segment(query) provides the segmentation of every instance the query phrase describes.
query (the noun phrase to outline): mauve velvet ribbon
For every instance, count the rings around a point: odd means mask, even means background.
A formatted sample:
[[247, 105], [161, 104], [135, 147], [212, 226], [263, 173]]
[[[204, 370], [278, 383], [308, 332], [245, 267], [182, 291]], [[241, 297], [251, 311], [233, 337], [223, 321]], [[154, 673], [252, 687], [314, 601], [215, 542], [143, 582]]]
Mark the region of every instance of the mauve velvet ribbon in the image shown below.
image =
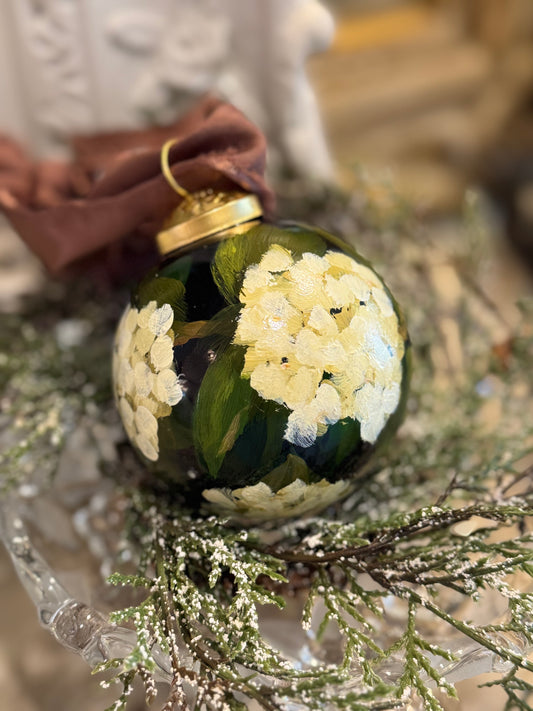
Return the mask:
[[266, 215], [274, 210], [274, 197], [264, 181], [266, 142], [261, 132], [234, 107], [213, 97], [206, 97], [181, 119], [172, 125], [147, 129], [75, 137], [72, 141], [73, 159], [71, 163], [32, 163], [18, 145], [8, 138], [0, 136], [0, 208], [16, 231], [51, 272], [57, 272], [78, 260], [135, 233], [155, 234], [181, 199], [168, 184], [160, 170], [160, 154], [163, 144], [170, 138], [179, 139], [169, 153], [169, 164], [176, 181], [190, 192], [209, 187], [218, 190], [241, 188], [260, 196]]

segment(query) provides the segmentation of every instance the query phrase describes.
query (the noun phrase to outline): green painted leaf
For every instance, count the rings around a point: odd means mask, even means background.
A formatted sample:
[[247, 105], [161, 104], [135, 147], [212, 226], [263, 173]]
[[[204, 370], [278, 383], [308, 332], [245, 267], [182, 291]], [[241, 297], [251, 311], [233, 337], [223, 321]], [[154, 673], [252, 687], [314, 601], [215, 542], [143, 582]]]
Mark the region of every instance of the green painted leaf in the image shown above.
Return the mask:
[[215, 254], [212, 267], [213, 278], [218, 288], [228, 303], [237, 303], [246, 269], [253, 264], [257, 264], [268, 249], [274, 244], [280, 245], [290, 250], [295, 259], [300, 259], [304, 252], [312, 252], [321, 256], [327, 251], [327, 245], [320, 235], [310, 229], [293, 227], [289, 229], [283, 229], [269, 225], [258, 225], [246, 233], [221, 242]]
[[210, 321], [196, 321], [190, 322], [178, 321], [175, 325], [175, 334], [174, 345], [177, 346], [183, 345], [190, 340], [202, 338], [209, 334], [211, 331]]
[[289, 453], [285, 462], [271, 471], [262, 481], [268, 485], [275, 492], [299, 479], [306, 483], [310, 483], [312, 475], [311, 471], [306, 463], [302, 458]]
[[237, 324], [237, 319], [241, 306], [231, 304], [220, 311], [210, 320], [186, 322], [184, 321], [175, 321], [173, 326], [175, 334], [175, 339], [174, 344], [178, 346], [184, 344], [193, 339], [197, 339], [210, 338], [210, 346], [216, 351], [227, 346], [233, 338]]
[[207, 370], [198, 394], [193, 420], [193, 428], [195, 444], [198, 454], [211, 476], [216, 477], [226, 455], [244, 429], [249, 419], [254, 399], [254, 393], [248, 380], [241, 377], [244, 360], [244, 351], [241, 347], [229, 346], [225, 351], [221, 352]]
[[331, 433], [332, 441], [338, 443], [333, 445], [335, 449], [335, 455], [334, 462], [335, 468], [339, 466], [351, 455], [360, 448], [361, 443], [360, 432], [360, 425], [359, 421], [353, 418], [345, 418], [334, 425], [330, 427]]
[[232, 487], [255, 484], [270, 472], [272, 468], [282, 463], [286, 455], [282, 454], [284, 443], [283, 436], [286, 426], [289, 412], [286, 407], [275, 402], [264, 399], [254, 390], [249, 411], [249, 419], [243, 431], [233, 447], [227, 454], [218, 474], [218, 479], [222, 484]]
[[264, 400], [254, 389], [249, 411], [249, 418], [244, 429], [232, 448], [227, 454], [217, 476], [218, 481], [225, 486], [234, 487], [255, 484], [270, 472], [272, 468], [282, 464], [286, 456], [282, 451], [284, 445], [283, 434], [287, 425], [288, 409], [284, 406], [270, 400]]
[[164, 304], [170, 304], [174, 311], [175, 319], [183, 321], [186, 317], [185, 286], [181, 281], [166, 277], [151, 277], [144, 279], [139, 286], [133, 300], [134, 304], [137, 308], [142, 308], [152, 301], [156, 301], [158, 308]]
[[287, 407], [278, 403], [266, 400], [257, 394], [256, 405], [258, 410], [264, 419], [265, 427], [265, 431], [264, 446], [262, 452], [262, 457], [265, 462], [275, 462], [279, 459], [283, 447], [286, 443], [283, 437], [290, 412]]
[[158, 436], [160, 449], [175, 452], [193, 447], [193, 440], [191, 428], [182, 423], [174, 414], [169, 416], [158, 419]]
[[373, 266], [370, 261], [361, 255], [351, 243], [319, 227], [309, 225], [302, 223], [287, 222], [283, 225], [284, 231], [292, 235], [300, 233], [307, 234], [313, 234], [325, 240], [328, 249], [336, 249], [347, 254], [355, 259], [360, 263], [370, 268], [375, 271]]
[[360, 424], [357, 420], [350, 418], [345, 418], [329, 426], [324, 434], [320, 435], [312, 445], [306, 448], [291, 446], [292, 453], [297, 455], [304, 459], [313, 470], [318, 471], [329, 479], [334, 481], [345, 471], [346, 467], [352, 460], [354, 456], [359, 457], [364, 444], [360, 437]]
[[188, 255], [174, 260], [164, 266], [159, 272], [159, 276], [166, 277], [178, 280], [185, 284], [186, 284], [192, 267], [193, 261], [192, 256]]

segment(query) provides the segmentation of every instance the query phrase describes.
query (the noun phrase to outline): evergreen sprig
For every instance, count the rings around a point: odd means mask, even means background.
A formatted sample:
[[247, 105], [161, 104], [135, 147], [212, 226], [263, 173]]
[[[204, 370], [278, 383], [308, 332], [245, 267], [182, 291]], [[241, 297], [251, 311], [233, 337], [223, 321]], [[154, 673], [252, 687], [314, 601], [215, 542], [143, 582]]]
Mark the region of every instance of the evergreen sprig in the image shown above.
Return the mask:
[[[524, 650], [533, 647], [533, 596], [510, 586], [509, 576], [520, 572], [533, 578], [533, 534], [513, 535], [514, 527], [533, 513], [532, 497], [457, 507], [426, 507], [407, 514], [394, 514], [383, 524], [360, 519], [348, 524], [325, 518], [285, 525], [278, 534], [282, 540], [272, 546], [263, 545], [264, 532], [256, 529], [234, 530], [216, 518], [172, 520], [143, 501], [137, 493], [138, 525], [152, 532], [154, 557], [143, 561], [143, 575], [135, 579], [114, 575], [112, 583], [146, 586], [151, 592], [141, 606], [114, 614], [115, 623], [133, 619], [141, 642], [124, 664], [127, 670], [147, 663], [154, 642], [171, 652], [174, 675], [190, 679], [194, 667], [194, 681], [205, 700], [216, 679], [224, 686], [224, 701], [230, 709], [233, 697], [243, 693], [267, 709], [286, 708], [289, 700], [303, 708], [394, 708], [394, 699], [401, 700], [414, 691], [432, 711], [441, 710], [434, 688], [455, 696], [455, 690], [442, 674], [442, 660], [451, 664], [455, 658], [445, 641], [459, 633], [514, 667], [533, 672], [533, 664], [516, 647], [518, 639]], [[339, 664], [297, 671], [265, 641], [258, 624], [257, 607], [268, 603], [283, 607], [283, 598], [275, 590], [287, 594], [294, 573], [308, 577], [308, 591], [302, 614], [302, 628], [310, 630], [318, 601], [324, 613], [313, 635], [319, 640], [333, 624], [343, 639], [344, 652]], [[475, 624], [446, 610], [446, 593], [476, 600], [488, 589], [508, 600], [507, 618], [499, 624]], [[407, 602], [405, 629], [389, 646], [383, 640], [384, 601], [394, 599]], [[500, 532], [509, 531], [506, 540], [493, 540], [495, 526], [483, 525], [468, 536], [453, 530], [466, 521], [497, 522]], [[423, 627], [427, 630], [430, 616], [440, 633], [433, 639], [424, 635], [417, 625], [418, 616], [425, 616]], [[515, 677], [500, 682], [514, 699]], [[383, 671], [391, 660], [396, 664], [396, 675], [385, 677]], [[360, 680], [359, 692], [344, 689], [355, 678]], [[189, 660], [187, 677], [183, 677], [184, 653]], [[147, 577], [148, 569], [154, 569], [154, 578]]]

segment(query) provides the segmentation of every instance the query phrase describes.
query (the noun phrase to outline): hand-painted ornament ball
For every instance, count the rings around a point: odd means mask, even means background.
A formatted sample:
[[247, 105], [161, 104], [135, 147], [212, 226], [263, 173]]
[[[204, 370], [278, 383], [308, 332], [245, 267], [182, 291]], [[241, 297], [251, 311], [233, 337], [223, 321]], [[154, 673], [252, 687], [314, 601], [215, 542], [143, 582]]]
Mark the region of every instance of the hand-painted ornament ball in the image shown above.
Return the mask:
[[139, 285], [117, 328], [113, 366], [115, 394], [124, 426], [133, 446], [149, 466], [182, 487], [196, 486], [207, 508], [240, 520], [261, 521], [313, 514], [352, 492], [370, 455], [399, 425], [405, 404], [408, 377], [406, 328], [396, 304], [380, 277], [349, 245], [319, 230], [295, 225], [277, 227], [260, 223], [213, 243], [201, 243], [170, 258]]

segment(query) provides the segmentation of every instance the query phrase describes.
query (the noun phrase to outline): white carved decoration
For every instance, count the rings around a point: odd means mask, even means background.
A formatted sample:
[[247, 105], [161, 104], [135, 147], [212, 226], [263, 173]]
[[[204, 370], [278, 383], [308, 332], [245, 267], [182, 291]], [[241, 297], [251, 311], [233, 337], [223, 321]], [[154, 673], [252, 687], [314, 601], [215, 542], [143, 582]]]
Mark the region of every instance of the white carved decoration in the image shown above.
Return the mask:
[[[154, 45], [151, 59], [141, 73], [133, 88], [131, 96], [132, 106], [137, 110], [161, 122], [168, 121], [185, 108], [192, 98], [216, 88], [219, 75], [227, 61], [230, 50], [230, 28], [231, 20], [225, 8], [226, 0], [180, 0], [174, 3], [166, 21], [164, 30]], [[255, 0], [250, 3], [255, 6]]]
[[165, 24], [165, 18], [153, 10], [145, 9], [118, 10], [110, 16], [106, 26], [107, 34], [111, 42], [134, 54], [147, 55], [153, 54], [163, 32]]
[[265, 131], [271, 148], [271, 163], [277, 168], [288, 168], [299, 174], [330, 179], [332, 170], [313, 93], [304, 71], [308, 55], [327, 48], [335, 31], [331, 14], [316, 0], [151, 0], [149, 4], [144, 0], [0, 0], [0, 128], [26, 141], [39, 154], [58, 152], [67, 133], [137, 126], [153, 122], [162, 123], [175, 118], [198, 95], [213, 89], [235, 104]]
[[[75, 5], [68, 0], [20, 0], [2, 3], [7, 6], [2, 13], [1, 22], [4, 26], [6, 37], [2, 38], [8, 43], [13, 54], [11, 61], [19, 70], [13, 79], [29, 113], [28, 122], [36, 133], [48, 134], [51, 143], [69, 131], [86, 131], [90, 129], [93, 117], [86, 59], [83, 53], [83, 30], [80, 15]], [[15, 32], [10, 31], [13, 25], [17, 28]], [[9, 21], [4, 22], [6, 14]]]

